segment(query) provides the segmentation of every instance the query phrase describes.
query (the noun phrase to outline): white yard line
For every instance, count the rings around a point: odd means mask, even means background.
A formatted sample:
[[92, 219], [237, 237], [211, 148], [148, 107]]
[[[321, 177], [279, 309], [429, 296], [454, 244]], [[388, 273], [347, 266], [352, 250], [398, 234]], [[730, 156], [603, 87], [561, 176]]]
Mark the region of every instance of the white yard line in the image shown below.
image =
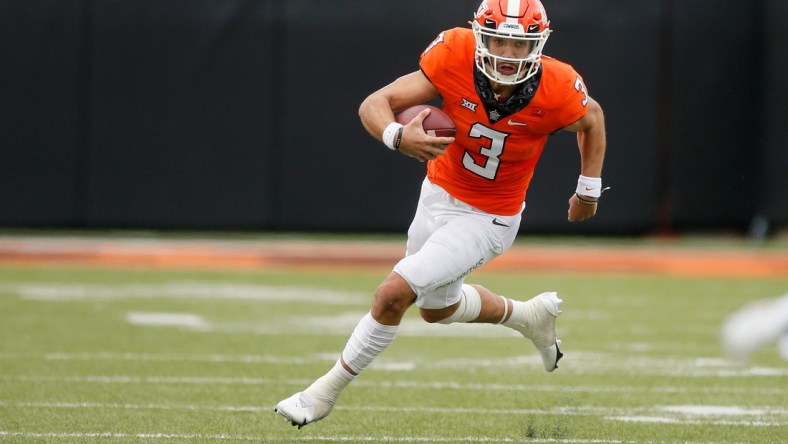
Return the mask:
[[[135, 434], [107, 432], [77, 433], [39, 432], [19, 432], [0, 430], [0, 437], [63, 439], [96, 439], [100, 438], [115, 439], [129, 439], [150, 440], [155, 439], [193, 441], [205, 442], [210, 441], [244, 441], [280, 443], [285, 442], [335, 442], [416, 443], [454, 443], [458, 442], [485, 443], [489, 444], [522, 442], [521, 438], [494, 438], [469, 436], [460, 438], [412, 437], [378, 436], [337, 436], [327, 437], [298, 435], [293, 437], [269, 436], [215, 435], [190, 434], [144, 433]], [[577, 444], [581, 443], [602, 444], [616, 444], [633, 443], [633, 441], [607, 440], [596, 439], [529, 439], [528, 442], [537, 443]]]
[[[474, 415], [554, 415], [577, 416], [605, 416], [610, 419], [621, 420], [641, 418], [659, 418], [673, 423], [681, 418], [717, 418], [739, 418], [788, 417], [788, 410], [782, 407], [702, 406], [665, 406], [626, 408], [590, 406], [556, 406], [545, 409], [504, 409], [432, 407], [417, 406], [407, 407], [383, 406], [350, 406], [338, 405], [335, 410], [358, 411], [369, 411], [399, 413], [465, 414]], [[248, 406], [181, 404], [144, 404], [77, 402], [17, 402], [0, 400], [0, 407], [70, 409], [108, 409], [153, 410], [215, 411], [224, 412], [272, 412], [272, 406]], [[648, 413], [652, 416], [643, 416]]]
[[336, 353], [317, 354], [309, 356], [248, 355], [200, 354], [141, 353], [123, 353], [111, 352], [89, 353], [76, 353], [54, 352], [39, 354], [11, 353], [0, 353], [0, 359], [22, 359], [56, 361], [122, 361], [145, 362], [198, 362], [231, 363], [266, 364], [287, 365], [326, 362], [335, 362], [337, 358]]
[[[368, 387], [401, 389], [405, 388], [443, 390], [459, 390], [536, 392], [633, 393], [699, 393], [708, 394], [725, 393], [757, 395], [788, 395], [788, 389], [780, 387], [732, 387], [726, 386], [704, 387], [672, 386], [667, 385], [651, 386], [580, 386], [504, 384], [464, 384], [448, 382], [422, 382], [402, 381], [396, 382], [354, 381], [354, 387]], [[214, 377], [182, 377], [115, 375], [111, 376], [97, 375], [75, 376], [31, 375], [0, 375], [0, 380], [29, 382], [128, 384], [183, 384], [198, 385], [202, 384], [245, 385], [281, 385], [302, 386], [310, 384], [314, 380], [308, 379], [289, 379]]]
[[126, 315], [126, 321], [132, 325], [151, 326], [167, 326], [182, 327], [202, 330], [206, 330], [210, 328], [210, 324], [204, 320], [202, 316], [196, 314], [190, 313], [154, 312], [128, 312]]
[[[780, 407], [764, 407], [752, 408], [733, 406], [664, 406], [629, 408], [605, 408], [594, 406], [559, 406], [548, 409], [498, 409], [427, 407], [343, 406], [337, 406], [336, 410], [451, 415], [466, 415], [477, 417], [481, 415], [530, 416], [540, 415], [563, 416], [601, 416], [607, 421], [668, 424], [750, 427], [788, 427], [788, 411]], [[154, 433], [143, 433], [135, 434], [108, 432], [82, 433], [35, 432], [7, 431], [0, 430], [0, 437], [67, 439], [107, 438], [180, 440], [215, 441], [242, 441], [275, 442], [299, 441], [344, 442], [351, 441], [374, 442], [457, 442], [457, 438], [393, 437], [311, 437], [300, 435], [296, 438], [248, 436]], [[176, 410], [226, 412], [271, 412], [272, 407], [250, 406], [176, 404], [144, 404], [41, 402], [16, 402], [0, 400], [0, 407], [8, 407], [18, 410], [27, 408], [68, 409]], [[528, 442], [559, 443], [591, 442], [596, 443], [620, 443], [624, 440], [536, 439]], [[461, 442], [505, 443], [522, 441], [506, 438], [464, 437]]]
[[788, 426], [788, 421], [764, 421], [756, 419], [728, 420], [730, 419], [698, 419], [650, 416], [619, 416], [605, 417], [606, 420], [610, 420], [626, 422], [651, 423], [691, 425], [737, 426], [738, 427], [744, 426], [755, 427], [784, 427]]
[[79, 284], [64, 282], [22, 282], [11, 284], [0, 284], [0, 291], [12, 293], [23, 299], [50, 302], [84, 301], [100, 300], [104, 301], [134, 299], [165, 298], [192, 300], [244, 300], [277, 302], [305, 301], [330, 305], [343, 304], [368, 304], [372, 295], [361, 292], [337, 291], [314, 287], [280, 286], [226, 282], [178, 281], [170, 281], [153, 284], [122, 284], [118, 285], [100, 284]]
[[[650, 412], [654, 409], [634, 409], [606, 408], [591, 406], [558, 406], [547, 409], [495, 409], [473, 408], [423, 407], [355, 406], [338, 405], [334, 410], [357, 411], [369, 411], [399, 413], [467, 414], [474, 415], [555, 415], [581, 416], [596, 415], [600, 416], [609, 415], [619, 415]], [[273, 406], [251, 406], [176, 404], [129, 404], [82, 402], [16, 402], [0, 400], [0, 407], [27, 408], [76, 409], [107, 409], [142, 410], [174, 410], [197, 411], [239, 412], [273, 412]]]
[[[788, 376], [788, 368], [743, 366], [720, 358], [689, 357], [685, 358], [661, 358], [637, 356], [620, 356], [606, 353], [575, 350], [570, 352], [565, 360], [567, 364], [562, 367], [562, 372], [582, 375], [595, 374], [632, 373], [634, 368], [638, 375], [731, 378], [783, 378]], [[101, 352], [93, 353], [75, 353], [53, 352], [37, 354], [11, 353], [0, 352], [0, 359], [35, 359], [57, 361], [106, 361], [201, 362], [285, 365], [334, 362], [337, 358], [339, 351], [300, 356], [253, 355], [134, 353]], [[431, 369], [473, 368], [516, 369], [527, 367], [541, 368], [541, 361], [536, 354], [526, 354], [519, 356], [485, 359], [474, 358], [436, 359], [429, 357], [413, 356], [406, 362], [384, 356], [372, 364], [371, 369], [404, 372]], [[130, 313], [130, 319], [139, 324], [143, 318], [150, 327], [155, 319], [162, 326], [166, 320], [169, 326], [182, 325], [197, 330], [206, 328], [203, 320], [184, 313]]]

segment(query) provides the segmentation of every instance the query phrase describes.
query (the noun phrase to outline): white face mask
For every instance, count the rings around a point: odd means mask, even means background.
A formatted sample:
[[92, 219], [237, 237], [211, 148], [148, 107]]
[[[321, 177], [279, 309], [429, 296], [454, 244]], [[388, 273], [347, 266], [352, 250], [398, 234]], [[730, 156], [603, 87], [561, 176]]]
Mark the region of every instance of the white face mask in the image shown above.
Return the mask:
[[[497, 30], [482, 27], [479, 23], [474, 21], [472, 27], [476, 39], [475, 58], [476, 66], [491, 80], [499, 84], [512, 85], [521, 83], [532, 77], [538, 72], [543, 48], [551, 30], [547, 29], [539, 33], [528, 33], [523, 30], [521, 25], [514, 26], [506, 22]], [[490, 49], [494, 41], [501, 41], [507, 49], [503, 50], [497, 47]], [[527, 48], [524, 52], [522, 48]], [[498, 52], [499, 56], [493, 52]]]

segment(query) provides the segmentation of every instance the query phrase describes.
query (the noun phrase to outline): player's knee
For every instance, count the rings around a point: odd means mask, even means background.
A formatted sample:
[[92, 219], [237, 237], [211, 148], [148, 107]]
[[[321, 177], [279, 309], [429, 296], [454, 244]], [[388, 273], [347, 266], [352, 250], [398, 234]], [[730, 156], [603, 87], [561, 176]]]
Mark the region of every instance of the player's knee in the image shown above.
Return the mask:
[[403, 315], [409, 306], [400, 295], [383, 292], [376, 292], [374, 306], [376, 311], [383, 315], [395, 315], [399, 316]]
[[404, 280], [392, 279], [388, 278], [375, 291], [373, 307], [373, 313], [376, 319], [388, 319], [401, 317], [415, 300], [415, 295]]
[[428, 309], [420, 308], [420, 314], [423, 320], [429, 323], [437, 323], [442, 321], [446, 319], [452, 315], [454, 309], [447, 308], [441, 309]]

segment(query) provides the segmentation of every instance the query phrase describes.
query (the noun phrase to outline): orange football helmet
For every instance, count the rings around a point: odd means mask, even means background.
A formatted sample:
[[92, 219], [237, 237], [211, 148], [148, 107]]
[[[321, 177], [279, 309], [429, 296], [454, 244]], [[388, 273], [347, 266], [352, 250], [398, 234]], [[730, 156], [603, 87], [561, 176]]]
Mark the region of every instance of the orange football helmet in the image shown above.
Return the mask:
[[[476, 41], [475, 56], [476, 66], [491, 80], [501, 84], [512, 85], [521, 83], [538, 73], [543, 48], [550, 34], [549, 21], [544, 8], [539, 0], [483, 0], [475, 14], [471, 23]], [[526, 48], [527, 55], [514, 57], [510, 54], [501, 55], [492, 53], [493, 39], [497, 42], [510, 41], [514, 44]]]

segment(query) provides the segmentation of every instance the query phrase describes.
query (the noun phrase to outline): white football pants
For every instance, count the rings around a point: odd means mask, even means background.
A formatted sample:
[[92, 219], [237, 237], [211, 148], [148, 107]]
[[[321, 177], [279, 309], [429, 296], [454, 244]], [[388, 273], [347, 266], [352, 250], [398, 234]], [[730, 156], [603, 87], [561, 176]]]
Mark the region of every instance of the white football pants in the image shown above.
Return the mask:
[[420, 308], [437, 309], [448, 307], [459, 300], [461, 287], [466, 276], [472, 271], [501, 254], [511, 246], [518, 232], [522, 215], [504, 216], [483, 212], [452, 197], [441, 187], [425, 179], [423, 183], [416, 213], [408, 231], [407, 256], [395, 265], [394, 271], [403, 277], [417, 295], [416, 303]]

